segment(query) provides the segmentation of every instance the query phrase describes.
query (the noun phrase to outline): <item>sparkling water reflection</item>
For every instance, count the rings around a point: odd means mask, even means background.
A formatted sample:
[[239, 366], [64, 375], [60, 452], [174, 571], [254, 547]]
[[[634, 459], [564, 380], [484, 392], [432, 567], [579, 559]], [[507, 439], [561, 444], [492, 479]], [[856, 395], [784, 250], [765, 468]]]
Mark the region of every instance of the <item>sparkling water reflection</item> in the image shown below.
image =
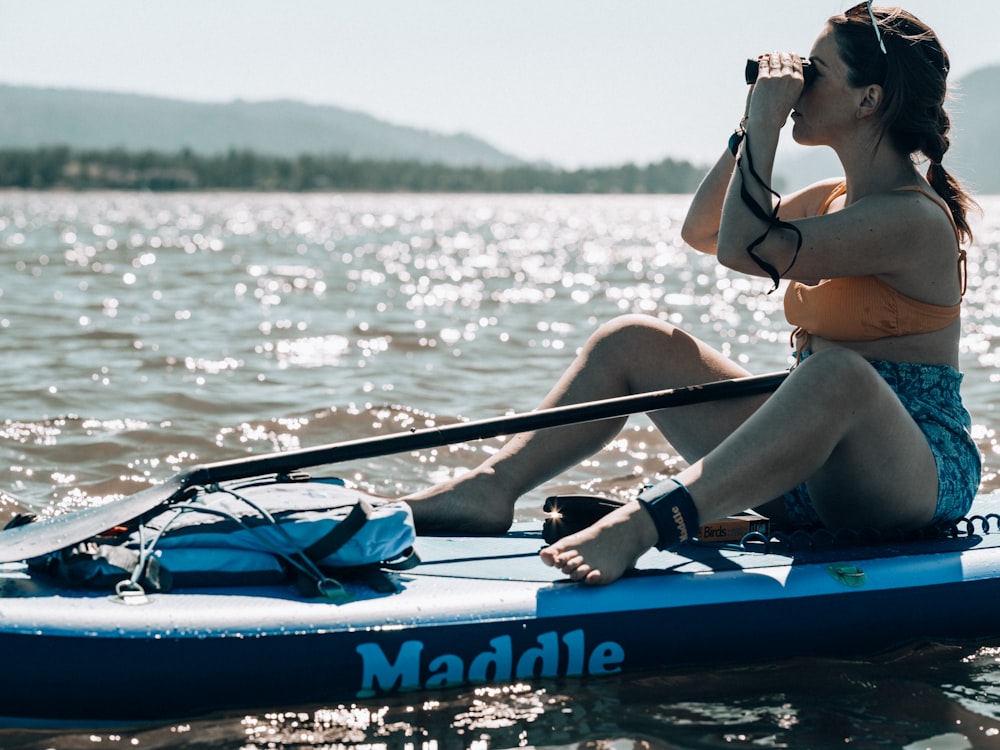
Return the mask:
[[[136, 490], [196, 462], [320, 444], [532, 409], [594, 327], [621, 312], [653, 314], [690, 329], [757, 373], [783, 369], [791, 361], [780, 293], [767, 295], [768, 282], [743, 279], [683, 245], [678, 233], [689, 199], [683, 196], [536, 196], [34, 193], [0, 192], [0, 327], [7, 347], [2, 377], [6, 409], [0, 428], [0, 486], [43, 510], [86, 506]], [[636, 681], [505, 687], [438, 696], [430, 703], [310, 708], [280, 707], [233, 722], [223, 718], [121, 734], [115, 743], [167, 747], [193, 743], [193, 735], [222, 737], [219, 746], [407, 746], [501, 747], [660, 740], [681, 747], [844, 745], [875, 746], [882, 736], [893, 746], [948, 733], [992, 737], [1000, 676], [995, 650], [962, 652], [943, 649], [873, 665], [822, 665], [691, 675], [655, 675]], [[1000, 333], [1000, 198], [987, 197], [970, 254], [961, 354], [975, 438], [986, 458], [985, 487], [1000, 489], [995, 394], [1000, 373], [996, 342]], [[625, 495], [641, 480], [681, 461], [646, 420], [638, 417], [605, 451], [526, 498], [521, 515], [535, 516], [546, 493], [580, 489]], [[409, 491], [474, 464], [499, 444], [493, 440], [338, 466], [334, 470], [365, 488], [388, 495]], [[3, 747], [31, 747], [34, 740], [0, 736]], [[919, 712], [902, 698], [907, 689], [921, 700]], [[73, 747], [68, 733], [57, 746]]]

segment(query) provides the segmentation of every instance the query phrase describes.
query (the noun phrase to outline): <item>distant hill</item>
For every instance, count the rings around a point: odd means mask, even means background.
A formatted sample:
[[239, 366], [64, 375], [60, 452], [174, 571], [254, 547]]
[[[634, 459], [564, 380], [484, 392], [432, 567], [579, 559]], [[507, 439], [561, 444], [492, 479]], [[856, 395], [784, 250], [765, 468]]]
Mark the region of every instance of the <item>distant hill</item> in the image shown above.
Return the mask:
[[[944, 165], [979, 194], [1000, 194], [1000, 129], [997, 124], [1000, 120], [1000, 64], [976, 71], [958, 80], [954, 98], [947, 107], [952, 117], [952, 147], [946, 155]], [[785, 189], [796, 188], [822, 178], [833, 176], [841, 172], [839, 163], [830, 149], [816, 149], [799, 156], [777, 161], [775, 172]]]
[[[30, 150], [62, 144], [76, 151], [117, 149], [177, 153], [186, 148], [199, 155], [223, 155], [232, 150], [251, 151], [259, 155], [294, 159], [303, 155], [341, 156], [351, 160], [437, 164], [451, 167], [499, 170], [535, 167], [468, 134], [447, 135], [385, 122], [369, 115], [332, 106], [316, 106], [293, 101], [201, 103], [148, 96], [67, 89], [51, 89], [0, 85], [0, 149]], [[996, 138], [1000, 112], [1000, 64], [971, 73], [957, 82], [957, 96], [949, 107], [953, 117], [953, 146], [944, 164], [980, 194], [1000, 194], [1000, 139]], [[785, 191], [840, 172], [839, 164], [830, 149], [810, 149], [779, 155], [775, 170], [775, 185]], [[689, 177], [671, 175], [671, 189], [685, 189]], [[615, 179], [613, 189], [631, 192], [630, 185]], [[678, 165], [669, 160], [663, 163], [673, 173]], [[643, 174], [633, 189], [642, 189]]]
[[509, 167], [524, 164], [522, 160], [502, 152], [482, 140], [466, 134], [444, 135], [426, 130], [387, 123], [369, 115], [332, 106], [318, 106], [292, 101], [201, 103], [148, 96], [67, 89], [53, 89], [0, 85], [0, 148], [34, 149], [41, 146], [64, 145], [77, 149], [110, 149], [176, 151], [186, 148], [201, 154], [219, 154], [235, 148], [272, 156], [295, 157], [301, 154], [337, 154], [353, 159], [406, 160], [455, 166]]

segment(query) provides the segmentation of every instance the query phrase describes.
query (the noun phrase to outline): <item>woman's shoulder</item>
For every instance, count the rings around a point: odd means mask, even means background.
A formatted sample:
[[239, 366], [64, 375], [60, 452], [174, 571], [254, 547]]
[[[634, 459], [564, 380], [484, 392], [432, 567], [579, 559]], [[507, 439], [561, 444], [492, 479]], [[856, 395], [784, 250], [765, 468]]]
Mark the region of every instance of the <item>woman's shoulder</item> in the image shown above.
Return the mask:
[[868, 196], [865, 200], [870, 202], [886, 224], [894, 226], [901, 236], [908, 241], [920, 240], [933, 245], [939, 245], [943, 242], [950, 245], [950, 238], [958, 245], [960, 237], [954, 219], [946, 203], [930, 186], [916, 185], [907, 185], [888, 191]]

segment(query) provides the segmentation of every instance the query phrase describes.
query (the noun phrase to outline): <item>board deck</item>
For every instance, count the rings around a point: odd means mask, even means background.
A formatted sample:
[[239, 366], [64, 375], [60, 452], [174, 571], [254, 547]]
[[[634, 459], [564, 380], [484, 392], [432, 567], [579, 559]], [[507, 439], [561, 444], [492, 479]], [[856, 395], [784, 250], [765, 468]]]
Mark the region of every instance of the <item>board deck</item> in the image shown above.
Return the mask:
[[[290, 586], [190, 591], [149, 595], [143, 603], [127, 604], [105, 594], [68, 590], [31, 574], [19, 563], [0, 564], [0, 647], [5, 667], [0, 677], [0, 713], [14, 717], [123, 720], [176, 718], [216, 709], [291, 706], [307, 702], [347, 701], [404, 690], [434, 690], [471, 683], [566, 676], [588, 677], [682, 666], [758, 662], [802, 656], [860, 657], [919, 640], [960, 641], [1000, 637], [1000, 493], [977, 500], [976, 515], [954, 538], [809, 549], [744, 550], [734, 546], [687, 545], [676, 553], [651, 551], [640, 559], [636, 572], [605, 588], [570, 583], [536, 558], [543, 544], [539, 524], [520, 524], [503, 537], [419, 537], [417, 546], [423, 562], [413, 570], [391, 574], [398, 586], [396, 593], [378, 594], [358, 584], [346, 583], [357, 597], [343, 605], [304, 599]], [[81, 689], [81, 678], [97, 670], [106, 689]]]

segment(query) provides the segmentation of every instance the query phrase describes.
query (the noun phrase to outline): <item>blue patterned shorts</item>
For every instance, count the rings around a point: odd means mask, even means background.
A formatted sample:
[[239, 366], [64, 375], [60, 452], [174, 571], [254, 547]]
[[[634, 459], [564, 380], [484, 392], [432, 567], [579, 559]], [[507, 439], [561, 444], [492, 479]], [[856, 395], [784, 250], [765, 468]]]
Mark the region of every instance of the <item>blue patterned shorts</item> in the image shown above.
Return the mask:
[[[979, 487], [982, 463], [981, 455], [970, 434], [971, 418], [961, 401], [960, 388], [963, 375], [950, 366], [868, 360], [893, 390], [926, 436], [937, 465], [939, 485], [937, 508], [931, 525], [956, 521], [968, 513]], [[783, 496], [785, 508], [791, 523], [807, 525], [821, 522], [812, 504], [804, 483]]]

